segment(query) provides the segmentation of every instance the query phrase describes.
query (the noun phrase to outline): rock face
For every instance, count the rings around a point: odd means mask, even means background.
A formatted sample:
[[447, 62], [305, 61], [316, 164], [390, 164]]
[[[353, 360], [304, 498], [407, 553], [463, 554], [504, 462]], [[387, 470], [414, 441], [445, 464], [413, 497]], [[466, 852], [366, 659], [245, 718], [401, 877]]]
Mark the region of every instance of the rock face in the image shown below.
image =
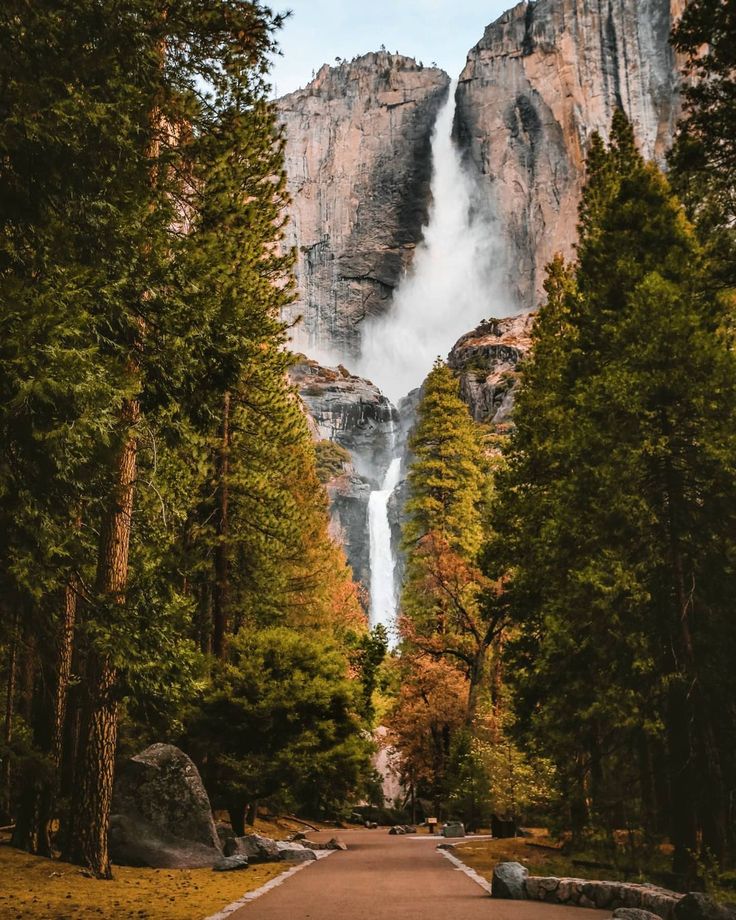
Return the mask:
[[622, 107], [631, 119], [644, 156], [661, 160], [670, 146], [678, 114], [678, 64], [668, 41], [672, 24], [685, 7], [685, 0], [541, 0], [520, 3], [487, 28], [481, 41], [470, 52], [458, 86], [456, 131], [473, 164], [486, 180], [486, 186], [506, 235], [510, 281], [522, 307], [533, 310], [539, 303], [545, 265], [558, 250], [570, 255], [576, 232], [576, 211], [582, 184], [584, 158], [591, 135], [596, 130], [606, 137], [615, 107]]
[[330, 440], [348, 451], [351, 462], [326, 484], [330, 503], [332, 536], [342, 544], [356, 580], [368, 587], [370, 578], [370, 553], [367, 519], [368, 504], [371, 491], [378, 487], [393, 455], [396, 425], [398, 421], [397, 411], [371, 382], [352, 375], [344, 367], [326, 368], [306, 358], [290, 370], [290, 379], [297, 388], [310, 420], [315, 441]]
[[110, 836], [110, 848], [115, 861], [124, 864], [179, 868], [212, 865], [221, 855], [220, 843], [216, 829], [209, 800], [196, 766], [184, 752], [169, 744], [154, 744], [125, 763], [118, 773], [114, 790]]
[[492, 319], [485, 321], [458, 341], [449, 354], [448, 363], [460, 379], [461, 396], [468, 405], [476, 421], [490, 424], [499, 431], [508, 426], [514, 402], [514, 394], [518, 379], [518, 365], [531, 347], [531, 335], [535, 314], [523, 314], [518, 316], [502, 319]]
[[430, 139], [436, 115], [449, 87], [449, 76], [437, 68], [425, 68], [410, 58], [381, 52], [372, 53], [332, 68], [325, 65], [306, 88], [282, 98], [277, 105], [287, 133], [286, 161], [289, 189], [293, 201], [287, 243], [298, 248], [298, 299], [290, 313], [292, 318], [302, 314], [308, 345], [333, 346], [348, 357], [359, 352], [359, 324], [366, 316], [384, 312], [390, 302], [392, 292], [410, 261], [427, 217], [431, 172]]
[[398, 417], [396, 410], [390, 402], [371, 382], [353, 375], [343, 367], [331, 368], [322, 367], [314, 361], [306, 359], [292, 367], [289, 377], [298, 388], [301, 398], [315, 426], [315, 434], [318, 440], [324, 439], [333, 441], [349, 451], [358, 474], [374, 480], [378, 471], [385, 470], [392, 456], [393, 434]]

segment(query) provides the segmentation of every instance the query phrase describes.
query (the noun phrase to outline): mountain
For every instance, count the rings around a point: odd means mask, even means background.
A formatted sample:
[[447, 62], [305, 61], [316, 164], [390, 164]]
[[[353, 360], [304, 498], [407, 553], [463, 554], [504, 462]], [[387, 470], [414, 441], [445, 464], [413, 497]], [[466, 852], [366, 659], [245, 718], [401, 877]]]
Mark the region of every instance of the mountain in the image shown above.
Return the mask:
[[[486, 28], [482, 39], [470, 52], [456, 92], [455, 134], [484, 199], [496, 216], [504, 254], [509, 303], [530, 310], [538, 305], [545, 264], [555, 252], [572, 253], [585, 154], [593, 131], [606, 135], [616, 106], [622, 106], [631, 119], [644, 154], [662, 161], [670, 145], [679, 111], [677, 61], [668, 41], [672, 22], [681, 13], [686, 0], [541, 0], [520, 3]], [[451, 82], [447, 74], [402, 56], [379, 52], [321, 69], [311, 84], [277, 102], [287, 134], [286, 160], [292, 204], [288, 242], [298, 248], [298, 298], [287, 318], [304, 317], [295, 345], [308, 350], [330, 350], [348, 362], [360, 353], [360, 322], [389, 309], [395, 287], [412, 260], [430, 204], [432, 126]]]
[[304, 316], [304, 337], [297, 345], [334, 348], [343, 357], [357, 356], [360, 349], [359, 323], [367, 316], [386, 311], [393, 291], [411, 260], [427, 217], [431, 171], [431, 134], [438, 110], [447, 94], [450, 78], [438, 68], [425, 68], [410, 58], [379, 51], [333, 67], [324, 66], [307, 87], [280, 99], [278, 105], [287, 136], [286, 163], [292, 206], [288, 243], [297, 247], [298, 298], [288, 317]]
[[672, 25], [684, 9], [685, 0], [542, 0], [520, 3], [487, 28], [482, 40], [470, 52], [457, 89], [457, 133], [504, 229], [507, 247], [509, 283], [521, 306], [533, 310], [541, 296], [545, 265], [558, 250], [570, 256], [576, 233], [577, 207], [581, 191], [586, 148], [594, 130], [607, 137], [614, 109], [621, 106], [632, 121], [641, 150], [647, 158], [662, 161], [672, 142], [679, 110], [678, 63], [669, 42]]

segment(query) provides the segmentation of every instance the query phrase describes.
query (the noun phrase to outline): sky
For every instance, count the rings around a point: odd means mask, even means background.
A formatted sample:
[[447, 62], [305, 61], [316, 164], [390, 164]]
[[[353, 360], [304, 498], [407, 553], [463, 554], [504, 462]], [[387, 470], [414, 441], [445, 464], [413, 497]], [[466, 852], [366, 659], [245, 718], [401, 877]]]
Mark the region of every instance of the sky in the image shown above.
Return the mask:
[[336, 56], [349, 59], [370, 51], [376, 51], [384, 44], [389, 51], [397, 51], [420, 60], [427, 66], [434, 62], [456, 78], [464, 66], [467, 53], [482, 37], [485, 27], [505, 11], [515, 5], [516, 0], [272, 0], [269, 4], [277, 13], [290, 10], [294, 13], [281, 32], [280, 41], [283, 56], [276, 59], [272, 74], [274, 95], [281, 96], [307, 84], [323, 63], [334, 64]]

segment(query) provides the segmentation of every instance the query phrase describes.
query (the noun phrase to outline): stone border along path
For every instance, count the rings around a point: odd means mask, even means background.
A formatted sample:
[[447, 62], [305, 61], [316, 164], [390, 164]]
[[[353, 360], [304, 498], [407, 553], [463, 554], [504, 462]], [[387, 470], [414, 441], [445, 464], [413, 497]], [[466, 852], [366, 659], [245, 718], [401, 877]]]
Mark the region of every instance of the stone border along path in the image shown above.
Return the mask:
[[333, 850], [325, 850], [323, 851], [315, 851], [316, 859], [297, 863], [255, 890], [247, 892], [238, 900], [229, 904], [216, 913], [209, 916], [204, 920], [225, 920], [237, 910], [243, 907], [282, 884], [289, 878], [298, 872], [339, 851]]
[[569, 877], [551, 877], [531, 876], [526, 867], [517, 862], [501, 862], [494, 867], [492, 878], [492, 896], [497, 899], [509, 899], [521, 901], [541, 902], [601, 910], [634, 909], [648, 912], [666, 920], [676, 915], [676, 907], [686, 896], [651, 884], [604, 880], [592, 880]]

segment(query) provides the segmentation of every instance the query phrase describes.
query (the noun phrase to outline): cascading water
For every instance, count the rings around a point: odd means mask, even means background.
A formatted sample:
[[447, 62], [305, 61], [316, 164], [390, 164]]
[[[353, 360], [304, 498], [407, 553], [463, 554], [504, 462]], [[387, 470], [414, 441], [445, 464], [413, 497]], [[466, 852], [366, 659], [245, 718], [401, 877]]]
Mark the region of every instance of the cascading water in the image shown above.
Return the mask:
[[412, 268], [395, 292], [391, 309], [387, 314], [366, 322], [362, 335], [362, 353], [358, 372], [373, 381], [394, 402], [422, 383], [437, 356], [445, 356], [460, 336], [470, 330], [490, 314], [500, 315], [506, 312], [501, 283], [499, 233], [487, 206], [479, 196], [476, 181], [463, 164], [461, 153], [453, 139], [456, 81], [452, 82], [447, 100], [439, 111], [432, 135], [432, 157], [431, 204], [428, 224], [423, 231], [423, 240], [417, 248]]
[[401, 458], [395, 458], [391, 462], [386, 473], [380, 490], [373, 491], [369, 497], [368, 520], [370, 543], [370, 564], [371, 626], [383, 624], [391, 637], [395, 627], [396, 607], [396, 589], [394, 577], [395, 560], [392, 548], [388, 506], [389, 500], [399, 481], [401, 462]]
[[[446, 355], [457, 339], [491, 313], [501, 315], [504, 304], [500, 297], [498, 242], [499, 236], [487, 208], [480, 203], [474, 179], [468, 174], [453, 138], [456, 82], [451, 83], [448, 98], [438, 113], [432, 136], [432, 173], [429, 221], [415, 255], [413, 266], [394, 294], [391, 310], [385, 315], [365, 323], [359, 373], [373, 381], [394, 402], [414, 388], [420, 386], [438, 355]], [[370, 540], [371, 592], [371, 624], [383, 623], [391, 633], [395, 628], [396, 603], [395, 570], [387, 505], [400, 476], [400, 460], [392, 461], [380, 490], [371, 493], [368, 512]]]

